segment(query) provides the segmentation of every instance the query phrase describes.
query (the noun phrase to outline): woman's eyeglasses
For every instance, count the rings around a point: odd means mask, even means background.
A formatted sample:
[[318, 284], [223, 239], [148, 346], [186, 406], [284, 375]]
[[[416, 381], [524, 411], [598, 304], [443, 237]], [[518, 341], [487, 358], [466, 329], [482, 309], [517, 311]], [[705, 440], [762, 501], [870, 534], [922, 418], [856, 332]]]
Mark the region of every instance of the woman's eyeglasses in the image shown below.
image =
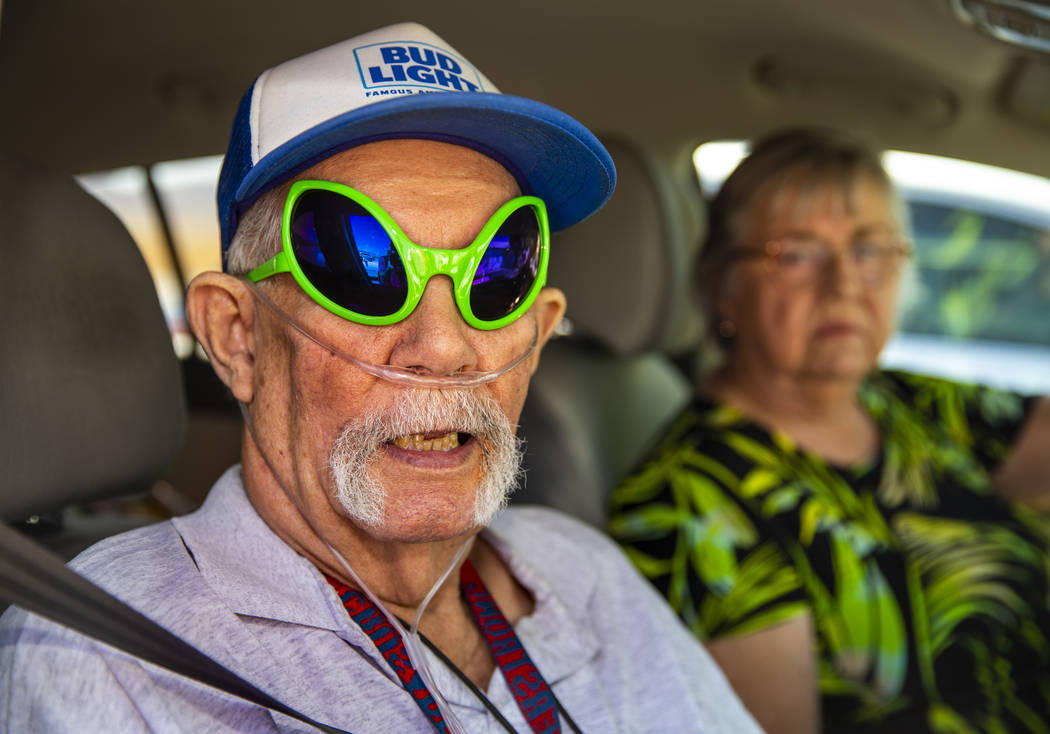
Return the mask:
[[736, 258], [763, 260], [769, 270], [785, 283], [796, 286], [812, 285], [826, 277], [833, 262], [840, 258], [847, 258], [860, 280], [867, 286], [879, 286], [899, 271], [901, 263], [912, 255], [912, 247], [907, 241], [894, 234], [868, 235], [854, 242], [843, 251], [816, 237], [805, 235], [792, 235], [769, 241], [764, 246], [734, 248], [731, 257]]

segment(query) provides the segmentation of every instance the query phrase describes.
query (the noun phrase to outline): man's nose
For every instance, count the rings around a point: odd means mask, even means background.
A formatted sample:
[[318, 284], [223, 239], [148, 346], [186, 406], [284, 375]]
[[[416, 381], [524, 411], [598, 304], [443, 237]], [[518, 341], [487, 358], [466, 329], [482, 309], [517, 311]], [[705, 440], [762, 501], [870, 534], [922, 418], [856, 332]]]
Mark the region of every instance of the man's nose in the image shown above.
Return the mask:
[[414, 311], [402, 324], [403, 335], [391, 354], [390, 363], [395, 366], [417, 370], [424, 374], [447, 375], [461, 371], [477, 369], [477, 355], [469, 337], [472, 329], [463, 319], [455, 302], [452, 282], [447, 276], [435, 276], [430, 279]]

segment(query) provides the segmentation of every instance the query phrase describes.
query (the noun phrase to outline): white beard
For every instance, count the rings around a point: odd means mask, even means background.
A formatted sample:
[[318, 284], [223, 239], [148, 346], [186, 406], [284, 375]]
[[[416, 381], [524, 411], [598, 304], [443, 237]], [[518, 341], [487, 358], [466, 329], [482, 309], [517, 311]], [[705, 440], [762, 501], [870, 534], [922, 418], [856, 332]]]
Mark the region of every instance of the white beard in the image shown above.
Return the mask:
[[390, 410], [364, 414], [349, 421], [333, 442], [329, 462], [338, 500], [351, 519], [366, 528], [378, 527], [386, 517], [387, 492], [369, 469], [386, 442], [401, 436], [449, 430], [472, 434], [483, 452], [482, 476], [477, 487], [472, 515], [474, 526], [486, 526], [505, 505], [521, 471], [522, 447], [506, 415], [494, 399], [468, 390], [447, 390], [410, 389], [404, 391]]

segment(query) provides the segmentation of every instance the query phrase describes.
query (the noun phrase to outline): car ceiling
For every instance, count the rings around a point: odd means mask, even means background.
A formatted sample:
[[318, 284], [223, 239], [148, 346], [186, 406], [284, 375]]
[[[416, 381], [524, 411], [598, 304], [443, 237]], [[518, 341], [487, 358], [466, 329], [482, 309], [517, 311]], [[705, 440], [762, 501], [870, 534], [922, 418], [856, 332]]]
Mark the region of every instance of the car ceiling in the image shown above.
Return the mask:
[[560, 0], [554, 3], [407, 2], [402, 0], [366, 3], [343, 0], [180, 0], [173, 2], [130, 0], [3, 0], [0, 22], [0, 139], [63, 171], [83, 172], [222, 152], [238, 99], [259, 71], [294, 56], [387, 23], [415, 19], [431, 27], [486, 73], [503, 91], [540, 99], [569, 112], [597, 131], [630, 139], [668, 160], [687, 161], [690, 148], [706, 139], [748, 137], [787, 123], [825, 123], [853, 130], [885, 146], [967, 158], [1050, 176], [1050, 57], [1004, 44], [956, 21], [947, 0], [732, 0], [650, 0], [643, 2]]

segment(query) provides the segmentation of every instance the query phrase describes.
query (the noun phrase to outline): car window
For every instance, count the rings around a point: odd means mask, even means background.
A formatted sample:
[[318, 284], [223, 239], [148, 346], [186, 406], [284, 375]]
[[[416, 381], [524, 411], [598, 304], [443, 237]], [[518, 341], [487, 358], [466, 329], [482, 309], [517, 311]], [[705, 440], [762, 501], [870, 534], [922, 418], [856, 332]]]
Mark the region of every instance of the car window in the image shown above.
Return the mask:
[[981, 339], [1050, 345], [1050, 321], [1045, 310], [1050, 300], [1050, 230], [1029, 224], [985, 213], [972, 208], [913, 201], [909, 208], [921, 284], [914, 304], [907, 310], [902, 327], [908, 332], [941, 335], [964, 339]]
[[[1050, 320], [1045, 316], [1050, 305], [1050, 206], [1050, 180], [1017, 172], [940, 157], [893, 151], [884, 160], [906, 203], [915, 250], [914, 272], [903, 298], [899, 330], [882, 354], [884, 365], [1031, 392], [1050, 392]], [[151, 271], [180, 357], [188, 356], [194, 347], [182, 313], [185, 282], [202, 270], [219, 268], [219, 235], [216, 220], [215, 189], [221, 157], [213, 156], [78, 176], [79, 183], [114, 210], [133, 234]], [[747, 150], [743, 141], [718, 141], [698, 146], [693, 157], [703, 194], [710, 198]], [[150, 189], [151, 180], [158, 196], [154, 199]]]
[[216, 192], [221, 155], [160, 163], [149, 167], [131, 167], [79, 175], [77, 179], [80, 185], [115, 212], [135, 239], [151, 272], [170, 329], [177, 354], [183, 359], [193, 352], [194, 341], [185, 322], [184, 293], [186, 283], [200, 272], [221, 267]]
[[[905, 201], [916, 256], [903, 286], [899, 330], [886, 347], [881, 360], [885, 366], [987, 384], [1030, 393], [1050, 393], [1050, 187], [1050, 179], [965, 161], [891, 150], [883, 162]], [[748, 149], [742, 141], [720, 141], [699, 146], [693, 158], [704, 197], [711, 197]]]

